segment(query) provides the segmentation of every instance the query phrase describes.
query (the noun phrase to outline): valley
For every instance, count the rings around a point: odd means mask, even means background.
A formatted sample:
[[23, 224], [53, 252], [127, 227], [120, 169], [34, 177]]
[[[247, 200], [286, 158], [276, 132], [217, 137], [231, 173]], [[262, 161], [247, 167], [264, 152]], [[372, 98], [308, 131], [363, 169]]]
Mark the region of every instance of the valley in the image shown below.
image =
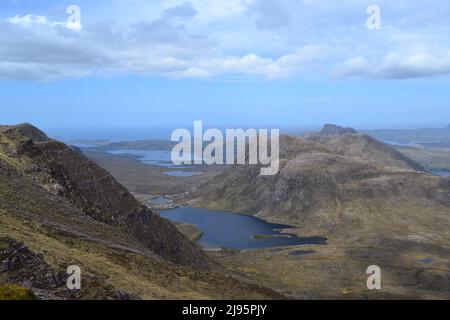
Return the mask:
[[[96, 146], [89, 144], [70, 147], [50, 139], [33, 126], [24, 126], [3, 127], [1, 133], [1, 233], [4, 247], [9, 247], [12, 240], [22, 243], [32, 252], [44, 257], [47, 267], [64, 279], [60, 270], [70, 263], [77, 263], [87, 270], [90, 285], [75, 298], [212, 299], [222, 298], [265, 299], [281, 298], [310, 299], [449, 299], [450, 292], [450, 179], [428, 173], [426, 163], [413, 161], [403, 153], [368, 136], [346, 128], [327, 126], [322, 132], [296, 136], [281, 136], [279, 175], [261, 177], [258, 165], [238, 166], [194, 166], [169, 168], [147, 155], [144, 160], [139, 152], [111, 152], [111, 150], [167, 150], [171, 145], [160, 141], [116, 143], [115, 149], [105, 142]], [[69, 298], [69, 293], [63, 290], [61, 281], [51, 285], [45, 281], [34, 288], [44, 298]], [[370, 265], [379, 265], [382, 271], [383, 290], [367, 290], [365, 269]], [[24, 284], [34, 271], [14, 268], [1, 277]], [[203, 172], [199, 175], [171, 177], [165, 174], [167, 169]], [[94, 285], [103, 289], [93, 291]]]
[[[208, 255], [226, 267], [292, 298], [372, 298], [403, 298], [416, 299], [449, 297], [450, 272], [449, 251], [450, 241], [449, 181], [425, 172], [429, 167], [422, 158], [411, 157], [401, 148], [393, 149], [369, 137], [348, 129], [343, 132], [337, 127], [330, 127], [325, 134], [308, 134], [304, 137], [281, 136], [281, 173], [275, 177], [258, 177], [258, 166], [239, 166], [228, 168], [215, 166], [200, 169], [208, 174], [173, 180], [172, 191], [164, 184], [147, 189], [151, 195], [162, 195], [170, 198], [174, 207], [187, 206], [242, 213], [255, 216], [274, 223], [293, 225], [284, 232], [301, 237], [323, 236], [328, 240], [326, 245], [307, 244], [248, 250], [207, 250]], [[138, 193], [146, 190], [136, 188], [135, 182], [119, 167], [113, 166], [114, 161], [134, 161], [128, 157], [111, 158], [91, 151], [84, 151], [110, 171], [132, 191]], [[380, 265], [385, 280], [382, 292], [367, 290], [365, 269], [372, 264]], [[135, 176], [145, 176], [144, 172], [161, 172], [157, 166], [133, 163], [132, 170], [146, 170]], [[201, 228], [195, 232], [198, 241], [198, 234], [202, 232]], [[190, 224], [188, 235], [195, 227]], [[142, 196], [147, 202], [149, 196]]]

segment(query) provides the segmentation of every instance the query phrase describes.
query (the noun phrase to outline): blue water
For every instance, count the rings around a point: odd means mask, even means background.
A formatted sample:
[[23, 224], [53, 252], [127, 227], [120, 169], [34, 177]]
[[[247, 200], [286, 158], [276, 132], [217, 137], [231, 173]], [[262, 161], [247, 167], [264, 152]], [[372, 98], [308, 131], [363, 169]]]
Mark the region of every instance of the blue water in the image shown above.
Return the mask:
[[403, 147], [413, 146], [419, 144], [423, 144], [423, 143], [416, 141], [401, 142], [395, 141], [384, 140], [383, 143], [393, 146], [405, 146]]
[[[171, 157], [171, 151], [163, 150], [147, 150], [125, 149], [120, 149], [116, 150], [111, 150], [107, 152], [115, 155], [127, 155], [135, 157], [140, 161], [145, 164], [150, 165], [154, 165], [166, 168], [177, 169], [188, 169], [193, 167], [189, 165], [176, 165], [172, 162]], [[177, 171], [170, 171], [164, 172], [165, 175], [175, 177], [189, 177], [202, 174], [202, 172], [196, 172], [179, 170]], [[190, 156], [193, 160], [197, 158]]]
[[450, 171], [432, 171], [433, 174], [446, 177], [450, 177]]
[[433, 262], [433, 259], [431, 258], [427, 258], [423, 259], [417, 260], [417, 262], [427, 264], [429, 264]]
[[[250, 216], [228, 212], [186, 207], [180, 207], [173, 209], [167, 210], [160, 212], [161, 216], [172, 221], [186, 223], [196, 225], [199, 229], [203, 231], [203, 235], [199, 242], [204, 248], [217, 248], [224, 247], [233, 248], [241, 250], [273, 247], [280, 246], [288, 246], [312, 244], [325, 244], [326, 239], [321, 237], [307, 237], [285, 236], [277, 230], [289, 228], [289, 226], [277, 224], [272, 224], [258, 218]], [[277, 237], [266, 239], [254, 239], [254, 235], [272, 235]]]
[[69, 144], [79, 148], [95, 148], [96, 146], [96, 145], [84, 143], [75, 142], [73, 143], [69, 143]]
[[168, 171], [163, 173], [166, 174], [164, 175], [175, 177], [190, 177], [200, 175], [202, 174], [202, 172], [198, 172], [182, 171]]
[[113, 150], [107, 152], [116, 155], [130, 155], [135, 157], [139, 159], [143, 163], [151, 165], [155, 165], [168, 168], [177, 167], [172, 163], [171, 158], [171, 152], [164, 150], [145, 150], [123, 149]]
[[172, 200], [168, 198], [161, 196], [157, 196], [159, 197], [156, 197], [150, 200], [150, 203], [153, 204], [165, 204], [172, 203]]

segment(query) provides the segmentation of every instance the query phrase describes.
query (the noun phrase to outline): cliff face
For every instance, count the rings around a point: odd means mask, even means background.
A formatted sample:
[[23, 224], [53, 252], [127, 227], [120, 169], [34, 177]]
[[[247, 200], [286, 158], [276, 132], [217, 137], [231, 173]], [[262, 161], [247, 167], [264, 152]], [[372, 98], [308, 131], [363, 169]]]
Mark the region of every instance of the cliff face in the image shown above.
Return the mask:
[[26, 177], [44, 188], [50, 193], [68, 200], [74, 206], [93, 219], [125, 230], [131, 234], [154, 252], [164, 258], [175, 263], [203, 268], [208, 268], [208, 260], [201, 250], [194, 244], [181, 235], [172, 224], [154, 214], [148, 209], [137, 202], [132, 195], [107, 172], [88, 159], [82, 154], [60, 142], [49, 139], [45, 134], [30, 125], [21, 125], [16, 127], [7, 127], [2, 129], [1, 134], [3, 138], [2, 148], [5, 155], [11, 159], [10, 164], [14, 163], [17, 170], [22, 172]]
[[341, 135], [351, 133], [357, 133], [357, 131], [352, 128], [348, 127], [343, 127], [331, 124], [326, 124], [319, 133], [319, 135], [326, 136]]

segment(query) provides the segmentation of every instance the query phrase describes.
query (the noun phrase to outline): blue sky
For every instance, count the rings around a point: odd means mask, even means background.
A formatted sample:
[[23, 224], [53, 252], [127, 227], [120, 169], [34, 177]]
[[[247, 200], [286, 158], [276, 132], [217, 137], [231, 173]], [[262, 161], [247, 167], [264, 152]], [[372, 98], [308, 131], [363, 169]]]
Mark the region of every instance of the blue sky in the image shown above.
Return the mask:
[[[45, 129], [115, 127], [167, 127], [190, 126], [194, 120], [203, 120], [207, 126], [314, 127], [329, 122], [360, 127], [442, 125], [450, 122], [450, 2], [446, 0], [388, 1], [344, 0], [339, 2], [328, 0], [195, 0], [189, 1], [167, 0], [162, 1], [124, 0], [100, 1], [0, 0], [0, 123], [31, 122]], [[381, 30], [367, 30], [367, 6], [377, 4], [381, 10]], [[81, 10], [80, 30], [67, 28], [67, 5], [77, 4]]]

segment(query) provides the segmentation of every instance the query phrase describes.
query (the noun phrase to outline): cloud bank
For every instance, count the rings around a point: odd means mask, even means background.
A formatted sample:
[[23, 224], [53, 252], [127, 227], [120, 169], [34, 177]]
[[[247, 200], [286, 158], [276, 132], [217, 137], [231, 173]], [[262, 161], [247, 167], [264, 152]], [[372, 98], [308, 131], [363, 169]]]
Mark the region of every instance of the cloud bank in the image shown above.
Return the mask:
[[[405, 79], [446, 75], [450, 73], [450, 4], [446, 0], [423, 1], [380, 1], [383, 18], [383, 30], [369, 31], [365, 26], [367, 17], [366, 9], [370, 2], [362, 0], [345, 0], [337, 4], [332, 0], [313, 1], [309, 0], [287, 1], [255, 0], [179, 1], [173, 0], [149, 2], [140, 0], [115, 0], [111, 5], [113, 9], [97, 16], [89, 13], [101, 10], [87, 2], [80, 5], [83, 19], [81, 30], [68, 30], [64, 15], [56, 19], [51, 17], [51, 7], [48, 15], [24, 12], [0, 18], [0, 80], [52, 81], [92, 76], [108, 76], [132, 74], [178, 78], [212, 78], [232, 76], [259, 77], [273, 80], [294, 77], [312, 78], [317, 77], [357, 77], [373, 79]], [[146, 16], [147, 12], [154, 14], [153, 19]]]

